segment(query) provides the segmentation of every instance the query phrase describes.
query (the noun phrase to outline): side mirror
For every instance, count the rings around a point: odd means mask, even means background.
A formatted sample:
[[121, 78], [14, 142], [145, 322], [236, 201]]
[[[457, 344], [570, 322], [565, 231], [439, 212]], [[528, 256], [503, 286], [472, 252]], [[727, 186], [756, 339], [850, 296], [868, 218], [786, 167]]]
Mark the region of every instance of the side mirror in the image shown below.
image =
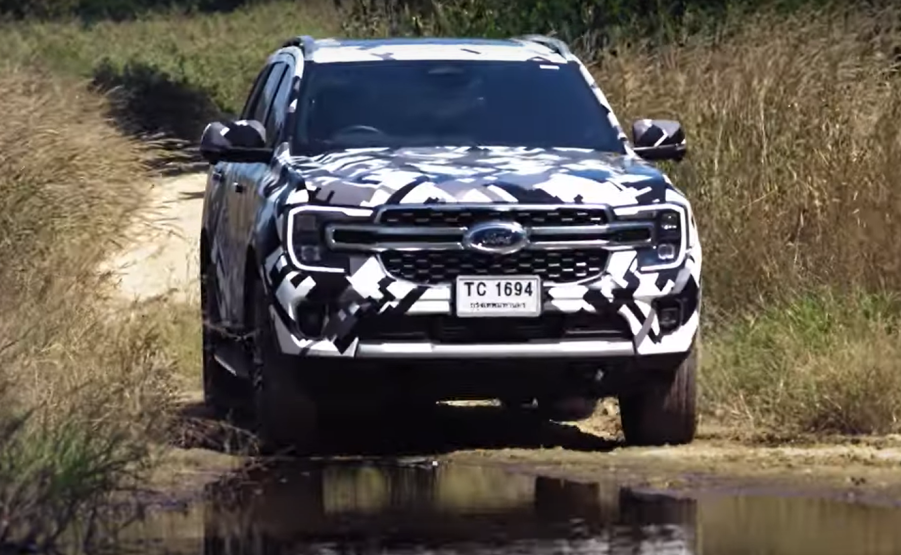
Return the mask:
[[632, 126], [633, 148], [638, 155], [649, 161], [666, 160], [682, 161], [687, 151], [685, 134], [679, 122], [671, 120], [660, 120], [642, 119], [634, 122]]
[[271, 160], [274, 150], [266, 146], [266, 129], [260, 122], [252, 120], [239, 120], [237, 121], [216, 121], [207, 125], [202, 135], [199, 150], [204, 159], [213, 164], [223, 161], [234, 162], [267, 163]]

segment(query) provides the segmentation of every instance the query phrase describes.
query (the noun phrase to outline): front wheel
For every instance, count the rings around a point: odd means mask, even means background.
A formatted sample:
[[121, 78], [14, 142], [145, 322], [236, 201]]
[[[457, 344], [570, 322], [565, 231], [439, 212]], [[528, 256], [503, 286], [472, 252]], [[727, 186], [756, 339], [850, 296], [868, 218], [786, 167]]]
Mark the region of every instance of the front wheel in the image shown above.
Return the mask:
[[690, 443], [694, 438], [696, 431], [696, 384], [697, 358], [696, 350], [694, 346], [686, 357], [674, 368], [662, 368], [658, 370], [659, 374], [649, 376], [649, 380], [642, 389], [619, 398], [622, 427], [627, 444], [647, 446], [677, 445]]
[[281, 353], [269, 311], [269, 300], [260, 281], [256, 280], [253, 289], [252, 329], [254, 330], [252, 375], [253, 381], [256, 430], [265, 451], [288, 449], [305, 449], [314, 443], [317, 428], [317, 410], [311, 398], [303, 391], [295, 374], [301, 369], [294, 367], [294, 362]]
[[593, 415], [597, 407], [598, 399], [592, 397], [576, 396], [553, 398], [541, 398], [537, 399], [538, 414], [542, 417], [553, 421], [564, 422], [570, 422], [586, 420]]
[[210, 263], [201, 276], [202, 359], [202, 379], [204, 402], [219, 417], [224, 417], [233, 409], [238, 407], [245, 393], [243, 385], [237, 377], [227, 371], [215, 358], [215, 351], [225, 340], [218, 328], [221, 324], [218, 302], [219, 291], [214, 266]]

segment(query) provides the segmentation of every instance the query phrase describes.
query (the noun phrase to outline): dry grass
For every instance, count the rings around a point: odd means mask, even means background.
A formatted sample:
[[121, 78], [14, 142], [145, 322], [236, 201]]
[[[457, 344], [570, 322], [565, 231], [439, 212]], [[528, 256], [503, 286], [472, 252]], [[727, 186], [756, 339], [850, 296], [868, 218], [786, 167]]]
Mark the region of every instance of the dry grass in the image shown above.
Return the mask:
[[[898, 309], [883, 297], [901, 288], [901, 175], [895, 169], [901, 157], [901, 65], [895, 58], [901, 42], [901, 10], [879, 10], [836, 4], [831, 8], [819, 6], [792, 11], [739, 10], [717, 22], [715, 33], [688, 33], [671, 26], [679, 40], [662, 46], [616, 40], [608, 50], [582, 52], [625, 126], [638, 117], [673, 118], [684, 123], [692, 149], [685, 163], [665, 167], [694, 204], [704, 243], [705, 354], [703, 364], [704, 410], [744, 426], [795, 431], [854, 433], [898, 431], [901, 402], [901, 344], [897, 335]], [[460, 34], [473, 23], [395, 17], [402, 21], [355, 21], [351, 27], [385, 35], [390, 23]], [[492, 0], [471, 0], [448, 3], [457, 16], [492, 7]], [[536, 32], [567, 28], [564, 21], [546, 21]], [[572, 41], [574, 45], [599, 44], [594, 35]], [[503, 23], [489, 23], [485, 30], [503, 35]]]
[[83, 84], [8, 67], [0, 73], [0, 95], [4, 100], [4, 124], [0, 132], [0, 253], [4, 263], [0, 271], [0, 362], [0, 430], [0, 543], [26, 543], [41, 547], [54, 543], [77, 522], [91, 525], [113, 493], [138, 483], [154, 453], [149, 439], [161, 432], [171, 392], [169, 377], [173, 363], [160, 347], [158, 327], [128, 318], [111, 318], [104, 300], [109, 283], [94, 270], [101, 256], [115, 245], [115, 239], [142, 203], [146, 179], [142, 162], [146, 148], [126, 139], [104, 119], [106, 104], [88, 93]]
[[828, 292], [799, 299], [733, 325], [708, 339], [704, 344], [703, 405], [721, 422], [754, 429], [778, 430], [784, 435], [801, 432], [820, 433], [886, 433], [901, 430], [901, 376], [898, 359], [901, 349], [897, 299], [858, 294], [837, 297]]
[[781, 300], [786, 300], [824, 285], [846, 288], [860, 286], [874, 291], [901, 287], [901, 245], [895, 239], [901, 229], [901, 175], [894, 169], [899, 157], [901, 94], [891, 59], [886, 55], [901, 37], [883, 22], [899, 20], [896, 13], [866, 15], [803, 11], [791, 17], [762, 15], [728, 24], [718, 38], [688, 38], [685, 45], [646, 53], [620, 47], [617, 57], [602, 57], [596, 76], [625, 120], [638, 116], [675, 117], [684, 123], [693, 148], [688, 162], [671, 170], [677, 183], [686, 189], [696, 207], [705, 247], [705, 298], [718, 316], [727, 317]]
[[[901, 36], [888, 22], [899, 21], [898, 14], [800, 10], [794, 16], [763, 13], [723, 22], [717, 35], [687, 35], [680, 44], [650, 50], [638, 45], [615, 44], [615, 51], [585, 54], [586, 59], [596, 58], [595, 74], [626, 124], [636, 117], [673, 117], [684, 122], [693, 149], [687, 162], [667, 168], [696, 206], [705, 246], [705, 304], [708, 346], [703, 379], [706, 411], [761, 426], [856, 432], [896, 430], [895, 407], [901, 400], [901, 385], [894, 380], [894, 312], [868, 313], [869, 296], [901, 287], [901, 244], [894, 239], [901, 229], [901, 176], [893, 169], [899, 157], [901, 90], [891, 55]], [[87, 30], [72, 24], [45, 24], [16, 30], [19, 40], [5, 47], [13, 59], [35, 58], [56, 69], [71, 66], [86, 74], [109, 52], [116, 64], [139, 62], [165, 70], [210, 93], [219, 105], [236, 106], [271, 42], [258, 37], [282, 37], [301, 25], [319, 35], [339, 27], [326, 11], [303, 11], [296, 26], [269, 16], [296, 6], [287, 2], [246, 9], [233, 14], [170, 20], [162, 16], [125, 24], [106, 23]], [[815, 328], [816, 333], [796, 334], [798, 306], [817, 306], [801, 314], [837, 317], [839, 305], [832, 299], [851, 289], [863, 292], [840, 304], [846, 327]], [[210, 37], [235, 34], [232, 49], [212, 48]], [[859, 383], [878, 393], [878, 402], [864, 402]], [[762, 334], [779, 338], [780, 349], [754, 339]], [[824, 398], [825, 375], [836, 384]], [[778, 384], [779, 390], [760, 389], [760, 382]], [[185, 356], [197, 357], [184, 345]]]
[[901, 175], [896, 171], [901, 145], [901, 84], [890, 54], [901, 36], [888, 22], [899, 21], [897, 12], [875, 14], [802, 11], [791, 17], [765, 15], [726, 24], [717, 38], [688, 37], [684, 45], [646, 52], [637, 47], [619, 48], [617, 56], [603, 56], [595, 74], [622, 116], [672, 117], [683, 121], [692, 145], [691, 159], [670, 171], [695, 204], [705, 248], [705, 308], [708, 327], [703, 380], [706, 409], [748, 424], [814, 431], [865, 432], [896, 431], [901, 407], [901, 345], [896, 329], [898, 312], [878, 295], [901, 288]]
[[[704, 407], [711, 414], [737, 424], [802, 431], [873, 432], [897, 431], [901, 399], [897, 302], [881, 294], [900, 288], [901, 174], [895, 171], [901, 127], [901, 87], [888, 53], [901, 36], [883, 23], [898, 20], [895, 14], [843, 16], [822, 12], [727, 22], [717, 37], [686, 37], [683, 44], [649, 52], [634, 45], [617, 47], [617, 55], [601, 55], [595, 73], [625, 122], [638, 116], [675, 117], [685, 124], [693, 149], [688, 161], [669, 170], [695, 203], [705, 245], [705, 308], [708, 321], [702, 382]], [[50, 77], [10, 68], [0, 72], [0, 92], [6, 111], [0, 141], [0, 279], [0, 378], [7, 384], [0, 405], [0, 541], [48, 541], [115, 491], [140, 479], [153, 454], [148, 439], [161, 432], [173, 387], [173, 364], [196, 367], [199, 329], [188, 307], [171, 314], [152, 306], [111, 322], [103, 300], [108, 283], [93, 268], [143, 202], [144, 150], [103, 119], [107, 105], [59, 73], [72, 70], [88, 76], [107, 53], [117, 65], [136, 60], [168, 71], [209, 92], [219, 105], [236, 105], [273, 38], [301, 32], [300, 23], [265, 16], [285, 6], [273, 5], [226, 15], [173, 21], [164, 18], [84, 29], [74, 24], [44, 24], [13, 29], [0, 48], [6, 59], [35, 61], [57, 73]], [[236, 32], [233, 50], [218, 49], [214, 39]], [[322, 19], [321, 28], [335, 28], [337, 23]]]
[[[284, 0], [260, 3], [231, 12], [188, 15], [150, 14], [137, 20], [124, 22], [100, 21], [88, 27], [76, 20], [38, 23], [9, 23], [1, 25], [0, 57], [23, 64], [45, 67], [59, 74], [71, 74], [87, 77], [96, 76], [103, 86], [118, 85], [127, 93], [141, 95], [139, 100], [161, 111], [177, 111], [183, 117], [192, 115], [187, 112], [209, 108], [199, 105], [205, 101], [226, 112], [239, 113], [254, 78], [268, 55], [289, 37], [306, 32], [321, 37], [336, 34], [340, 23], [331, 2], [321, 0], [300, 2]], [[190, 106], [165, 104], [170, 97], [195, 104]]]

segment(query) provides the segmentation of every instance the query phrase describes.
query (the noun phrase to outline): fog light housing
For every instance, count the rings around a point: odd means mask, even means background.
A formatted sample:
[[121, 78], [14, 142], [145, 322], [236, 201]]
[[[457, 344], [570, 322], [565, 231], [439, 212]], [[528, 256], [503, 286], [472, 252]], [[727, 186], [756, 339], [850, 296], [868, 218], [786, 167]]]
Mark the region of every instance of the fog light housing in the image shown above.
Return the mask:
[[662, 330], [672, 330], [679, 326], [679, 308], [667, 308], [661, 310], [659, 313], [659, 323]]
[[295, 308], [296, 319], [298, 328], [301, 333], [308, 338], [319, 339], [322, 335], [326, 312], [326, 308], [325, 304], [302, 301]]
[[668, 243], [662, 243], [657, 246], [657, 256], [659, 260], [664, 261], [668, 261], [676, 259], [677, 249], [675, 245]]
[[315, 245], [304, 245], [300, 247], [300, 261], [306, 264], [318, 262], [322, 260], [322, 255], [320, 247]]
[[657, 320], [662, 333], [666, 333], [671, 332], [678, 328], [682, 323], [683, 310], [681, 301], [675, 297], [658, 301], [655, 307], [657, 315]]

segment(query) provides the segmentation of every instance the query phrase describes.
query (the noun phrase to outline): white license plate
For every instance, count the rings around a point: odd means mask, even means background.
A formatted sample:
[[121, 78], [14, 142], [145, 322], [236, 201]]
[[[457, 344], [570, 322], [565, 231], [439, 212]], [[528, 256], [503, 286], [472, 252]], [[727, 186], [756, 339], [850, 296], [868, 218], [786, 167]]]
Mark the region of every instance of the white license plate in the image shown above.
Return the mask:
[[536, 276], [499, 277], [491, 276], [458, 276], [455, 286], [456, 313], [457, 317], [535, 317], [541, 315], [541, 289], [540, 278]]

